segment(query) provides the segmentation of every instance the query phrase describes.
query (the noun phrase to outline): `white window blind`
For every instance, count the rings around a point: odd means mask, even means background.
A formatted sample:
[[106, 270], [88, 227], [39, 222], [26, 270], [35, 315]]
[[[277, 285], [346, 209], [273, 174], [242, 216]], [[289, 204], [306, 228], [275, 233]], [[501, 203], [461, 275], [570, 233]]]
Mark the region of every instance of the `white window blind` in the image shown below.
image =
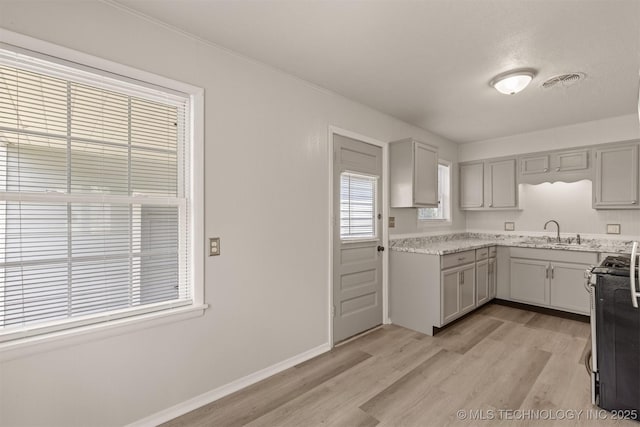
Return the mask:
[[148, 85], [137, 85], [100, 73], [94, 73], [0, 49], [0, 342], [35, 334], [186, 305], [192, 302], [189, 266], [189, 173], [188, 96]]
[[375, 177], [344, 172], [341, 174], [340, 197], [340, 235], [342, 239], [372, 238], [376, 236], [375, 218], [376, 204], [376, 188], [377, 178]]

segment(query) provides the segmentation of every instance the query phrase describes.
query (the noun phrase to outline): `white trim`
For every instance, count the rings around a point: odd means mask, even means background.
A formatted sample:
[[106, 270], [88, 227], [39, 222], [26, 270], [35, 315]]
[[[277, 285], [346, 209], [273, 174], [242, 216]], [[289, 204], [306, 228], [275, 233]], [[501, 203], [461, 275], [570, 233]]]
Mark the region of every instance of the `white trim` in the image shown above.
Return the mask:
[[166, 422], [217, 400], [256, 383], [264, 379], [279, 373], [296, 365], [311, 359], [330, 350], [331, 346], [328, 342], [292, 357], [217, 388], [163, 410], [127, 425], [126, 427], [132, 427], [155, 426]]
[[204, 119], [204, 89], [197, 89], [191, 96], [191, 132], [193, 144], [190, 151], [191, 157], [191, 182], [189, 186], [191, 192], [190, 196], [192, 202], [191, 213], [191, 245], [190, 250], [192, 255], [191, 260], [191, 268], [192, 294], [195, 305], [204, 304], [204, 273], [205, 253], [209, 253], [205, 243], [205, 228], [204, 224], [205, 212], [204, 196], [205, 192], [204, 177]]
[[4, 362], [10, 360], [63, 347], [67, 347], [94, 340], [102, 339], [164, 324], [192, 318], [202, 316], [208, 305], [191, 305], [170, 310], [165, 310], [99, 324], [93, 324], [78, 328], [69, 329], [7, 342], [0, 344], [0, 361]]
[[192, 95], [203, 89], [198, 87], [161, 76], [91, 55], [60, 46], [55, 44], [0, 28], [0, 39], [4, 43], [71, 62], [79, 64], [100, 70], [106, 71], [115, 75], [126, 76], [126, 78], [150, 83], [180, 92]]
[[334, 248], [333, 235], [335, 223], [333, 208], [333, 187], [334, 149], [333, 136], [339, 135], [374, 145], [382, 148], [382, 205], [381, 209], [382, 217], [382, 228], [380, 238], [383, 246], [388, 249], [382, 253], [383, 272], [382, 279], [383, 324], [391, 324], [388, 309], [389, 302], [388, 295], [389, 246], [388, 229], [389, 195], [388, 168], [388, 160], [389, 150], [388, 143], [363, 135], [331, 125], [329, 125], [327, 136], [328, 176], [329, 182], [328, 187], [329, 223], [328, 230], [329, 236], [328, 261], [328, 304], [327, 308], [328, 318], [328, 334], [330, 346], [333, 347], [333, 252]]
[[[142, 316], [121, 319], [108, 324], [99, 324], [8, 342], [0, 346], [0, 359], [17, 357], [15, 349], [26, 347], [39, 347], [35, 351], [42, 351], [59, 346], [58, 341], [69, 345], [67, 340], [60, 337], [74, 336], [74, 343], [84, 340], [93, 339], [85, 336], [90, 332], [94, 333], [110, 326], [119, 327], [129, 323], [132, 329], [138, 329], [137, 324], [151, 319], [162, 318], [180, 320], [175, 316], [191, 312], [198, 312], [200, 316], [206, 307], [204, 303], [204, 170], [204, 89], [188, 84], [70, 49], [48, 42], [0, 28], [0, 40], [6, 44], [47, 56], [47, 60], [55, 59], [76, 64], [82, 69], [89, 67], [94, 71], [110, 73], [126, 81], [134, 80], [144, 86], [151, 84], [182, 93], [188, 96], [190, 101], [190, 130], [192, 145], [190, 149], [191, 174], [190, 193], [192, 207], [190, 211], [191, 263], [193, 305], [180, 309], [174, 309]], [[121, 198], [125, 201], [130, 202], [138, 200], [142, 203], [154, 203], [161, 199], [156, 197], [134, 197]], [[72, 200], [73, 196], [53, 193], [44, 196], [53, 200]], [[170, 198], [162, 198], [164, 203], [175, 202]], [[42, 194], [35, 194], [34, 198], [42, 197]], [[4, 194], [7, 199], [14, 196]], [[108, 336], [100, 334], [94, 338]], [[22, 194], [23, 199], [30, 196]]]

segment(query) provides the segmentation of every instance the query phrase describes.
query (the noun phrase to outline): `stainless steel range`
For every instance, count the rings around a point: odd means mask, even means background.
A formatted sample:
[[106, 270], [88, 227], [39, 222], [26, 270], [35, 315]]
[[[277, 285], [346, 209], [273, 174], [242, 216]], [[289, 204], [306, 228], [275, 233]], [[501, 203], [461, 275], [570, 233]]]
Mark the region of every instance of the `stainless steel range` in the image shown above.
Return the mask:
[[637, 419], [640, 411], [640, 312], [637, 299], [639, 295], [636, 288], [637, 276], [637, 243], [633, 244], [632, 256], [609, 256], [598, 266], [590, 269], [588, 285], [591, 296], [592, 361], [591, 365], [592, 395], [592, 403], [610, 411], [624, 411], [624, 417]]

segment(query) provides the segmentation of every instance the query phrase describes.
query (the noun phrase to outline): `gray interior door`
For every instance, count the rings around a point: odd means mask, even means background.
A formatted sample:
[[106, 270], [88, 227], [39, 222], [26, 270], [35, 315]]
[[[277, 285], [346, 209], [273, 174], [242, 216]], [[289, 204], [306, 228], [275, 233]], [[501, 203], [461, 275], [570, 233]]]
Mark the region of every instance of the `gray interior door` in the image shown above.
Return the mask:
[[333, 204], [334, 208], [333, 301], [333, 341], [336, 343], [382, 323], [382, 280], [381, 203], [382, 149], [376, 146], [338, 135], [334, 135]]

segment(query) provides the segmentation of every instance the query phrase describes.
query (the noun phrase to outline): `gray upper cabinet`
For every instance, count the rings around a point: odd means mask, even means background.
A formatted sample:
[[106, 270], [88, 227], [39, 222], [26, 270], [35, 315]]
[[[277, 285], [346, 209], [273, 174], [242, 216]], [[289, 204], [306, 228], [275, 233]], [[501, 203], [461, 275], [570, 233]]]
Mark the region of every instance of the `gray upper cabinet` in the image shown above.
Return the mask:
[[522, 157], [520, 160], [520, 171], [521, 175], [543, 174], [549, 172], [549, 155], [542, 155], [540, 156], [532, 156]]
[[550, 152], [521, 156], [519, 159], [519, 183], [538, 184], [544, 182], [553, 182], [557, 181], [572, 182], [578, 181], [584, 179], [592, 179], [592, 168], [589, 162], [589, 150], [581, 149], [582, 150], [559, 151]]
[[589, 166], [588, 161], [588, 150], [580, 150], [576, 151], [560, 152], [552, 154], [551, 161], [552, 170], [556, 172], [568, 172], [584, 170], [588, 169]]
[[390, 143], [390, 180], [391, 208], [422, 207], [437, 207], [438, 203], [438, 150], [434, 147], [412, 139], [407, 139]]
[[466, 210], [516, 209], [518, 205], [518, 191], [516, 171], [516, 159], [511, 157], [506, 159], [495, 159], [478, 162], [464, 163], [460, 165], [460, 208]]
[[631, 209], [638, 208], [638, 143], [634, 144], [617, 145], [609, 147], [603, 147], [595, 149], [595, 161], [596, 165], [595, 182], [593, 186], [593, 204], [595, 209]]
[[460, 183], [461, 187], [460, 192], [460, 204], [462, 209], [481, 208], [484, 206], [484, 162], [478, 163], [466, 164], [460, 165]]
[[516, 163], [516, 159], [506, 159], [508, 160], [490, 161], [486, 162], [487, 170], [487, 174], [486, 178], [488, 181], [486, 187], [488, 190], [488, 208], [513, 208], [517, 207], [517, 200]]

